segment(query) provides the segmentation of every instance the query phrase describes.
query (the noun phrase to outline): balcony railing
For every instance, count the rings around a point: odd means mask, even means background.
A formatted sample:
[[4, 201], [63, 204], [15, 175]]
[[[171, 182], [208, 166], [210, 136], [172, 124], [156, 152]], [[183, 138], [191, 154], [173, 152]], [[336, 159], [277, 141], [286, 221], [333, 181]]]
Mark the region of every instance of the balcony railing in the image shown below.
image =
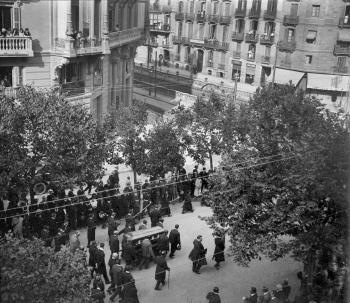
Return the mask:
[[175, 36], [173, 36], [173, 43], [176, 44], [181, 44], [182, 42], [181, 37]]
[[93, 86], [94, 88], [102, 86], [103, 82], [103, 79], [102, 74], [94, 74], [93, 79]]
[[233, 54], [233, 58], [241, 58], [241, 52], [237, 51], [234, 51]]
[[205, 14], [204, 12], [200, 12], [196, 14], [196, 19], [197, 23], [204, 23], [205, 21]]
[[85, 81], [84, 80], [80, 80], [80, 81], [69, 82], [62, 84], [62, 93], [67, 94], [67, 96], [72, 96], [84, 94], [91, 91], [90, 87], [86, 87], [85, 85]]
[[249, 52], [248, 50], [247, 59], [249, 61], [255, 61], [255, 53], [253, 52]]
[[207, 15], [207, 20], [209, 23], [213, 23], [214, 24], [219, 22], [219, 15]]
[[162, 24], [164, 25], [158, 24], [152, 24], [154, 25], [150, 25], [149, 30], [150, 28], [150, 32], [162, 33], [166, 33], [169, 34], [170, 32], [170, 24]]
[[77, 55], [83, 55], [93, 53], [100, 53], [102, 52], [101, 41], [102, 43], [101, 39], [97, 40], [98, 39], [82, 38], [74, 41], [74, 46]]
[[191, 22], [193, 22], [195, 19], [195, 14], [193, 13], [186, 13], [185, 16], [185, 20]]
[[213, 62], [212, 61], [208, 61], [207, 63], [207, 67], [213, 68]]
[[272, 20], [276, 19], [277, 11], [275, 10], [266, 10], [265, 9], [264, 14], [263, 16], [265, 20]]
[[346, 18], [342, 17], [339, 20], [339, 27], [344, 28], [350, 28], [350, 18], [344, 19]]
[[170, 48], [171, 46], [169, 42], [170, 41], [163, 41], [162, 43], [162, 47], [165, 48]]
[[246, 14], [246, 9], [244, 8], [237, 8], [235, 11], [235, 17], [238, 18], [244, 18]]
[[204, 46], [208, 48], [220, 50], [225, 51], [227, 51], [229, 47], [229, 43], [225, 42], [219, 42], [218, 40], [214, 39], [204, 39]]
[[184, 19], [184, 13], [180, 12], [177, 12], [175, 15], [175, 20], [178, 21], [183, 21]]
[[232, 40], [235, 41], [243, 41], [244, 39], [244, 33], [242, 32], [233, 32], [232, 35]]
[[350, 47], [342, 47], [338, 45], [335, 45], [334, 50], [334, 55], [339, 56], [350, 56]]
[[247, 33], [245, 36], [245, 41], [248, 43], [257, 43], [258, 41], [258, 39], [259, 35], [257, 34], [251, 33]]
[[279, 41], [279, 50], [282, 51], [290, 52], [294, 52], [296, 48], [296, 41], [292, 40], [294, 41], [289, 41], [281, 40], [283, 41]]
[[271, 35], [264, 34], [260, 36], [260, 44], [265, 45], [272, 45], [274, 42], [274, 35], [270, 34]]
[[190, 45], [190, 38], [186, 37], [181, 37], [181, 43], [184, 45]]
[[158, 47], [158, 43], [157, 42], [153, 40], [154, 41], [150, 40], [152, 41], [147, 41], [146, 44], [148, 46], [157, 48]]
[[132, 28], [114, 32], [109, 33], [109, 37], [110, 41], [109, 42], [110, 48], [113, 48], [134, 42], [144, 39], [145, 35], [144, 29], [145, 28], [142, 27], [138, 28]]
[[262, 56], [261, 59], [261, 63], [266, 64], [270, 64], [270, 56]]
[[225, 70], [225, 64], [223, 63], [219, 63], [218, 65], [218, 69]]
[[229, 16], [220, 16], [219, 23], [223, 25], [227, 25], [231, 23], [231, 17]]
[[5, 95], [7, 97], [12, 98], [16, 98], [17, 96], [17, 92], [19, 88], [20, 87], [7, 87], [0, 85], [0, 95]]
[[338, 73], [348, 73], [348, 69], [349, 70], [347, 66], [333, 66], [333, 72]]
[[0, 38], [0, 57], [32, 57], [34, 56], [32, 48], [32, 38], [30, 37], [7, 37], [3, 38]]
[[259, 19], [260, 15], [260, 9], [256, 8], [251, 8], [253, 9], [250, 9], [248, 16], [251, 19]]
[[283, 24], [286, 26], [295, 26], [297, 25], [299, 21], [299, 17], [297, 16], [285, 15], [283, 20]]

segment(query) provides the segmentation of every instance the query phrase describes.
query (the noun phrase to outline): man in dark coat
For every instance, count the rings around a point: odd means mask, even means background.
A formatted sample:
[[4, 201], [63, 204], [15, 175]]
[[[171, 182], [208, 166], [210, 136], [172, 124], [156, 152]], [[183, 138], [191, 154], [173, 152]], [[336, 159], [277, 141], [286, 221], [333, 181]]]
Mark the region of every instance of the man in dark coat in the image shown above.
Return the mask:
[[116, 262], [112, 267], [110, 272], [112, 284], [111, 282], [111, 290], [113, 293], [110, 299], [113, 303], [114, 298], [118, 295], [121, 296], [122, 284], [122, 274], [124, 270], [120, 263], [121, 260], [118, 258], [117, 257]]
[[208, 293], [206, 297], [209, 301], [209, 303], [221, 303], [221, 300], [219, 294], [219, 289], [218, 287], [214, 287], [213, 291]]
[[190, 193], [187, 193], [185, 196], [184, 200], [182, 213], [189, 212], [187, 211], [192, 212], [193, 212], [193, 208], [192, 206]]
[[96, 256], [97, 248], [96, 243], [95, 241], [91, 241], [89, 247], [89, 258], [88, 265], [92, 267], [91, 272], [91, 278], [93, 278], [93, 275], [96, 269]]
[[132, 267], [132, 266], [136, 259], [136, 252], [134, 247], [131, 241], [132, 240], [127, 239], [125, 244], [123, 248], [123, 257], [125, 261], [126, 265], [130, 266], [131, 269]]
[[119, 246], [118, 231], [116, 230], [115, 229], [113, 233], [109, 238], [109, 242], [111, 253], [111, 254], [115, 253], [119, 254], [120, 244]]
[[96, 253], [96, 266], [97, 264], [96, 272], [103, 275], [106, 284], [110, 284], [110, 282], [107, 273], [105, 259], [104, 247], [104, 243], [100, 243], [100, 245], [97, 250]]
[[193, 262], [192, 271], [198, 274], [200, 274], [199, 270], [202, 265], [206, 265], [207, 264], [205, 256], [207, 249], [204, 249], [204, 247], [202, 243], [202, 237], [200, 234], [193, 242], [194, 247], [190, 253], [189, 257], [192, 261]]
[[151, 226], [151, 227], [155, 227], [159, 221], [159, 220], [161, 217], [161, 215], [159, 211], [157, 206], [150, 212]]
[[89, 216], [87, 223], [87, 230], [88, 246], [91, 241], [95, 241], [95, 236], [96, 224], [95, 220], [94, 215], [92, 212]]
[[115, 214], [113, 211], [109, 217], [108, 216], [107, 222], [108, 232], [108, 236], [111, 236], [118, 227], [118, 225], [116, 221]]
[[164, 233], [160, 234], [157, 240], [157, 248], [158, 252], [165, 252], [165, 256], [166, 256], [169, 250], [169, 239], [167, 235], [169, 231], [165, 230]]
[[123, 302], [125, 294], [126, 293], [128, 292], [128, 288], [131, 287], [135, 286], [135, 281], [133, 277], [130, 272], [131, 268], [131, 266], [127, 265], [126, 264], [124, 272], [122, 272], [121, 276], [122, 288], [121, 295], [122, 301], [120, 302]]
[[143, 223], [139, 225], [138, 230], [143, 230], [147, 229], [147, 220], [143, 220], [142, 222]]
[[135, 219], [131, 212], [130, 212], [126, 215], [125, 220], [125, 225], [128, 225], [130, 227], [131, 231], [135, 231]]
[[224, 262], [225, 260], [224, 249], [225, 251], [225, 236], [220, 234], [216, 234], [215, 237], [215, 246], [213, 258], [216, 262], [215, 266], [217, 270], [220, 268], [220, 262]]
[[172, 229], [169, 235], [169, 241], [171, 245], [171, 251], [169, 257], [171, 258], [175, 257], [174, 256], [175, 251], [180, 247], [178, 246], [182, 247], [181, 246], [180, 234], [178, 230], [179, 226], [180, 225], [176, 224], [174, 229]]
[[139, 303], [139, 299], [138, 298], [136, 286], [133, 284], [129, 285], [131, 286], [124, 287], [123, 292], [123, 298], [122, 303]]
[[155, 279], [157, 282], [155, 288], [155, 290], [160, 290], [159, 286], [161, 285], [159, 284], [165, 285], [166, 274], [166, 270], [170, 272], [170, 268], [169, 268], [165, 259], [166, 252], [162, 252], [160, 256], [157, 256], [155, 260], [157, 265], [156, 264]]

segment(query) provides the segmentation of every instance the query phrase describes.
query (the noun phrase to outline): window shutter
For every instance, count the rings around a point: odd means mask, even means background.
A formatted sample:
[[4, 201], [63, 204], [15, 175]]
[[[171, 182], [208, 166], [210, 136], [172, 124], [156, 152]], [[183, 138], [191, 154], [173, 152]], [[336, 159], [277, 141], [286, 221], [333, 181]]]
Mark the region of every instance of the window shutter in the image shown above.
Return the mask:
[[13, 7], [13, 26], [11, 27], [18, 29], [22, 28], [21, 27], [21, 12], [19, 7]]

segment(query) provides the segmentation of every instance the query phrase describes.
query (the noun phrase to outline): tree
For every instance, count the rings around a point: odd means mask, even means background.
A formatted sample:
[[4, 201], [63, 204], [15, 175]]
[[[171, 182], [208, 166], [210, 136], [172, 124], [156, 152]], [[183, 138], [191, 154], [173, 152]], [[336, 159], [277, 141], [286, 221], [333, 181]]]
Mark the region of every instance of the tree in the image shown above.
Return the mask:
[[173, 122], [170, 121], [166, 122], [162, 122], [157, 124], [154, 128], [150, 130], [146, 138], [146, 154], [147, 156], [145, 164], [146, 168], [144, 171], [152, 175], [158, 175], [162, 176], [169, 171], [170, 171], [175, 167], [180, 167], [184, 165], [185, 159], [184, 160], [185, 145], [180, 141], [180, 137], [177, 132]]
[[330, 260], [329, 256], [337, 254], [338, 260], [344, 261], [347, 233], [347, 213], [348, 208], [347, 189], [350, 174], [349, 155], [350, 138], [348, 130], [342, 128], [337, 114], [331, 113], [324, 108], [318, 100], [295, 93], [293, 88], [288, 86], [274, 88], [267, 87], [258, 92], [249, 103], [238, 108], [235, 117], [237, 127], [233, 130], [230, 138], [231, 146], [226, 148], [221, 167], [220, 173], [212, 178], [211, 205], [214, 213], [212, 217], [206, 218], [209, 225], [215, 229], [220, 229], [221, 225], [228, 228], [234, 261], [242, 265], [248, 265], [250, 261], [264, 255], [274, 260], [291, 253], [297, 259], [304, 263], [306, 272], [311, 276], [316, 268], [316, 263], [323, 268]]
[[146, 133], [147, 120], [148, 114], [147, 116], [146, 104], [136, 101], [135, 100], [132, 106], [121, 108], [111, 120], [114, 137], [114, 143], [118, 152], [121, 153], [125, 164], [130, 166], [134, 172], [134, 181], [136, 184], [136, 173], [144, 172], [145, 154], [145, 141], [144, 137]]
[[37, 239], [30, 240], [25, 238], [21, 240], [9, 237], [1, 239], [0, 251], [1, 275], [1, 302], [24, 302], [29, 303], [34, 302], [39, 303], [43, 302], [64, 303], [73, 302], [80, 303], [89, 302], [89, 290], [90, 278], [89, 271], [86, 265], [86, 256], [84, 252], [79, 250], [73, 253], [67, 247], [63, 247], [59, 252], [55, 253], [52, 248], [45, 247], [42, 241]]
[[49, 180], [62, 187], [88, 181], [92, 182], [104, 174], [103, 165], [110, 155], [111, 149], [103, 127], [99, 127], [84, 106], [72, 103], [52, 90], [39, 90], [28, 86], [19, 89], [16, 99], [1, 96], [0, 123], [0, 133], [2, 178], [2, 182], [8, 190], [13, 184], [19, 185], [30, 192], [31, 199], [35, 198], [33, 189], [35, 184], [42, 181], [44, 176], [49, 176]]
[[223, 146], [222, 119], [226, 109], [230, 101], [228, 97], [226, 98], [214, 92], [206, 96], [200, 96], [190, 108], [179, 107], [174, 112], [174, 118], [178, 127], [188, 131], [183, 133], [183, 139], [188, 145], [187, 151], [192, 158], [197, 161], [204, 164], [206, 159], [209, 158], [210, 162], [210, 168], [213, 169], [213, 155], [218, 155], [221, 153]]

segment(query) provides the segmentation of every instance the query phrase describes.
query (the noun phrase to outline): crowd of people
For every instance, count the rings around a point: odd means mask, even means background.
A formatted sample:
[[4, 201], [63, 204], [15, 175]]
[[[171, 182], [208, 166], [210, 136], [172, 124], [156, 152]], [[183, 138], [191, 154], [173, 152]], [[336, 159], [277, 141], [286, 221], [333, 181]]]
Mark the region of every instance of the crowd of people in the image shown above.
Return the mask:
[[13, 37], [30, 37], [31, 35], [31, 34], [28, 28], [24, 28], [26, 29], [20, 28], [21, 29], [16, 28], [10, 29], [11, 28], [5, 29], [7, 28], [2, 28], [0, 35], [0, 38]]
[[284, 280], [282, 284], [277, 284], [275, 289], [271, 291], [266, 287], [264, 286], [262, 287], [261, 294], [259, 295], [256, 287], [251, 287], [250, 293], [248, 296], [241, 298], [243, 299], [243, 303], [268, 303], [272, 302], [281, 303], [286, 303], [290, 302], [289, 298], [291, 291], [291, 287], [288, 282], [288, 280]]

